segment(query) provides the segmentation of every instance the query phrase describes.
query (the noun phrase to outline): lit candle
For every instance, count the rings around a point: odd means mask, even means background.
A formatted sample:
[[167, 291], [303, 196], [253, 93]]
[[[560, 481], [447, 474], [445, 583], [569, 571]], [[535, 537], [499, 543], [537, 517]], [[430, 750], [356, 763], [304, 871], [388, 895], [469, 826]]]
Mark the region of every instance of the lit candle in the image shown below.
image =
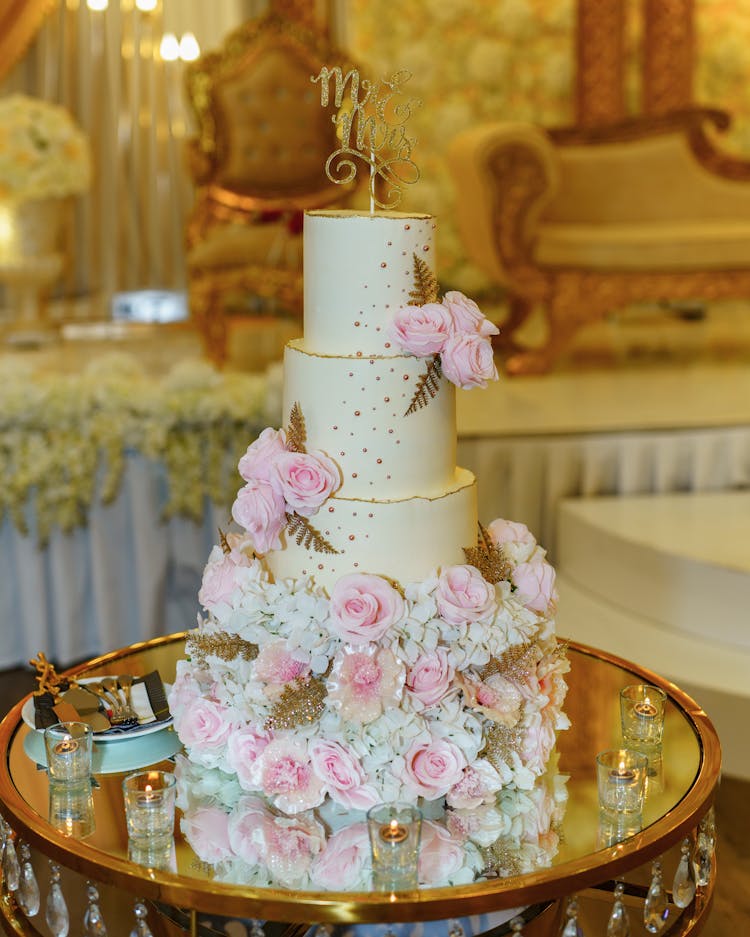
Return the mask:
[[640, 719], [649, 720], [653, 720], [657, 714], [657, 709], [653, 704], [648, 701], [639, 702], [634, 705], [633, 709], [635, 713]]
[[619, 766], [609, 772], [609, 776], [612, 781], [617, 784], [625, 784], [632, 783], [635, 779], [636, 776], [634, 770], [625, 767], [624, 762], [620, 762]]
[[401, 843], [407, 838], [408, 832], [406, 827], [398, 822], [396, 819], [392, 819], [389, 824], [383, 825], [380, 829], [380, 836], [383, 841], [387, 843], [394, 844]]
[[78, 750], [79, 746], [78, 741], [72, 738], [67, 738], [55, 744], [54, 749], [55, 754], [65, 757], [71, 755]]

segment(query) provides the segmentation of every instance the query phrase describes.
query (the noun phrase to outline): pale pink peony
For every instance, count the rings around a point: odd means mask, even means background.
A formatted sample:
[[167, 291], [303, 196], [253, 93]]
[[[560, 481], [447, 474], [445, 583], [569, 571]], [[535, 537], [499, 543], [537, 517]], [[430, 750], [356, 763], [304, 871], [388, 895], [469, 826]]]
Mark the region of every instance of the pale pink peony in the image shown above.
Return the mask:
[[494, 802], [496, 793], [502, 788], [502, 781], [498, 773], [489, 762], [480, 759], [473, 765], [467, 765], [460, 779], [448, 792], [446, 802], [451, 808], [460, 809], [474, 809], [485, 803]]
[[269, 815], [263, 824], [263, 836], [266, 848], [264, 859], [275, 883], [290, 888], [300, 885], [310, 870], [315, 857], [319, 855], [325, 845], [325, 832], [319, 823], [311, 816], [289, 817], [273, 816]]
[[441, 618], [453, 625], [463, 624], [491, 616], [498, 605], [494, 586], [486, 581], [475, 567], [468, 565], [458, 565], [445, 568], [439, 577], [435, 594], [438, 612]]
[[504, 551], [514, 564], [529, 561], [537, 549], [537, 541], [524, 523], [510, 521], [503, 519], [494, 519], [487, 528], [490, 536], [497, 545], [503, 547]]
[[241, 787], [245, 790], [252, 791], [257, 789], [257, 779], [253, 770], [256, 762], [273, 737], [271, 733], [263, 729], [246, 726], [233, 732], [228, 739], [226, 756], [229, 768], [234, 771]]
[[235, 713], [217, 702], [203, 697], [198, 697], [185, 709], [179, 715], [175, 714], [175, 728], [183, 744], [188, 748], [194, 748], [202, 752], [215, 751], [224, 748], [231, 733], [238, 728], [239, 723]]
[[295, 814], [319, 805], [324, 799], [323, 784], [315, 774], [305, 744], [284, 738], [274, 740], [267, 745], [256, 762], [254, 777], [258, 778], [264, 794], [271, 799], [276, 807], [288, 814]]
[[240, 489], [232, 508], [232, 518], [247, 531], [255, 550], [261, 554], [281, 548], [280, 534], [286, 525], [286, 506], [283, 496], [271, 483], [260, 480], [252, 480]]
[[283, 638], [263, 646], [253, 664], [253, 673], [255, 678], [263, 682], [271, 685], [271, 696], [276, 697], [286, 684], [300, 677], [307, 677], [311, 670], [308, 655], [300, 649], [290, 649], [287, 642]]
[[309, 517], [315, 514], [321, 506], [341, 484], [341, 474], [337, 465], [322, 452], [316, 451], [307, 453], [297, 452], [287, 452], [278, 457], [274, 465], [275, 476], [288, 508], [302, 516]]
[[567, 692], [567, 685], [563, 675], [570, 671], [570, 663], [566, 655], [561, 653], [548, 653], [540, 660], [537, 666], [537, 678], [539, 682], [539, 694], [549, 700], [542, 710], [543, 714], [550, 712], [550, 717], [554, 718], [561, 709]]
[[426, 652], [418, 657], [414, 664], [410, 666], [407, 673], [406, 684], [407, 689], [427, 707], [437, 704], [445, 695], [450, 687], [454, 674], [454, 669], [449, 661], [447, 651], [439, 646], [436, 650]]
[[448, 339], [441, 354], [442, 371], [446, 378], [462, 389], [470, 389], [476, 387], [486, 388], [488, 380], [498, 380], [498, 375], [494, 360], [492, 347], [489, 340], [476, 333], [455, 334]]
[[329, 701], [340, 708], [342, 719], [364, 724], [374, 721], [386, 708], [398, 706], [402, 695], [405, 677], [404, 668], [391, 651], [373, 644], [362, 647], [344, 647], [336, 656], [327, 686]]
[[220, 547], [214, 547], [203, 573], [201, 588], [198, 595], [199, 602], [209, 610], [221, 603], [228, 602], [237, 587], [237, 572], [242, 568], [247, 568], [252, 565], [253, 560], [240, 551], [233, 550], [226, 555]]
[[234, 854], [249, 864], [254, 865], [262, 860], [265, 852], [264, 825], [271, 815], [262, 798], [253, 796], [245, 796], [240, 799], [229, 819], [228, 830], [229, 841]]
[[442, 304], [449, 312], [452, 322], [452, 331], [459, 333], [476, 333], [485, 338], [499, 334], [499, 329], [485, 317], [475, 302], [458, 291], [447, 291], [443, 297]]
[[346, 746], [335, 741], [316, 739], [309, 744], [309, 752], [313, 769], [324, 785], [332, 800], [352, 809], [366, 810], [378, 803], [375, 788], [366, 784], [367, 776], [355, 754]]
[[448, 338], [454, 329], [453, 320], [449, 311], [442, 303], [428, 303], [421, 306], [405, 306], [397, 311], [388, 329], [389, 336], [404, 352], [420, 357], [428, 357], [441, 352]]
[[513, 571], [511, 579], [516, 590], [515, 597], [527, 608], [545, 616], [549, 611], [554, 612], [557, 601], [557, 593], [555, 587], [555, 570], [546, 560], [537, 560], [519, 564]]
[[430, 820], [424, 820], [422, 824], [421, 839], [418, 867], [419, 882], [424, 885], [435, 885], [447, 880], [461, 869], [464, 859], [464, 847], [460, 841], [452, 836], [446, 828]]
[[539, 712], [531, 715], [522, 739], [520, 755], [524, 765], [537, 775], [541, 775], [546, 769], [548, 761], [556, 740], [554, 727], [550, 720], [544, 719]]
[[464, 695], [466, 706], [483, 713], [494, 722], [513, 727], [520, 717], [523, 698], [521, 690], [513, 683], [498, 673], [490, 675], [483, 681], [467, 673], [458, 673], [455, 678]]
[[402, 779], [407, 783], [416, 795], [432, 800], [445, 796], [449, 789], [459, 781], [466, 766], [466, 760], [462, 751], [451, 741], [434, 737], [427, 742], [417, 740], [411, 746], [406, 754]]
[[186, 661], [178, 662], [176, 678], [168, 693], [168, 702], [171, 713], [177, 722], [184, 710], [191, 706], [195, 700], [200, 697], [200, 686], [191, 671], [187, 669], [189, 665]]
[[180, 821], [180, 828], [188, 843], [201, 861], [213, 864], [220, 862], [232, 856], [232, 851], [229, 839], [228, 826], [228, 815], [221, 809], [217, 807], [199, 807], [192, 811], [185, 812]]
[[286, 435], [284, 431], [266, 428], [250, 446], [240, 460], [238, 467], [239, 472], [245, 481], [258, 480], [270, 481], [274, 473], [274, 466], [279, 456], [288, 451], [286, 445]]
[[312, 882], [321, 889], [338, 891], [354, 889], [361, 881], [370, 860], [371, 851], [367, 826], [363, 821], [340, 829], [329, 838], [323, 851], [316, 856], [310, 872]]
[[379, 640], [405, 614], [405, 603], [399, 592], [384, 579], [375, 575], [355, 573], [344, 576], [337, 581], [331, 593], [330, 610], [331, 627], [344, 640], [357, 645]]

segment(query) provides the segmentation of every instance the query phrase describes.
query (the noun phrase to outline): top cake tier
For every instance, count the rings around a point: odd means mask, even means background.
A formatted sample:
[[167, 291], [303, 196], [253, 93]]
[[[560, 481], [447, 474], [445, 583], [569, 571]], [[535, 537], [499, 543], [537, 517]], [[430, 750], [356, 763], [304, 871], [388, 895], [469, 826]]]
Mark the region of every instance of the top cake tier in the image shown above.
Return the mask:
[[335, 355], [393, 355], [398, 353], [389, 340], [386, 328], [397, 309], [409, 303], [409, 294], [414, 288], [414, 254], [423, 259], [434, 272], [435, 266], [433, 239], [435, 223], [431, 215], [390, 212], [371, 214], [337, 210], [306, 212], [304, 222], [304, 346], [306, 351]]

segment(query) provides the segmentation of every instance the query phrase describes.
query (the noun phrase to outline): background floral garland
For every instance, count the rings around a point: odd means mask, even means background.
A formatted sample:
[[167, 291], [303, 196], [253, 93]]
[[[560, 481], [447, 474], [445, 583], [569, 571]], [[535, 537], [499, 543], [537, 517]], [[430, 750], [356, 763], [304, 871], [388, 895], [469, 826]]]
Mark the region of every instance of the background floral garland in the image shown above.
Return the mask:
[[29, 533], [28, 508], [33, 505], [35, 535], [43, 546], [56, 525], [66, 532], [86, 523], [87, 512], [96, 499], [107, 504], [116, 499], [129, 451], [164, 463], [168, 493], [164, 517], [180, 514], [199, 521], [203, 515], [206, 497], [229, 509], [238, 487], [237, 460], [267, 421], [265, 377], [254, 375], [217, 372], [205, 362], [183, 361], [159, 381], [146, 375], [135, 358], [120, 353], [100, 357], [80, 375], [38, 374], [15, 358], [0, 359], [0, 520], [8, 513], [21, 533]]

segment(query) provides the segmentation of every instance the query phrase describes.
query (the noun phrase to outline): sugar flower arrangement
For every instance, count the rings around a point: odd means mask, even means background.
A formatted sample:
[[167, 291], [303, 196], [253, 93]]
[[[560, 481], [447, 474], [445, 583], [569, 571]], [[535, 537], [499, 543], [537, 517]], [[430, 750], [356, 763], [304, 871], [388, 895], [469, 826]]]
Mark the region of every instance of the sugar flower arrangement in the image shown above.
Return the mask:
[[243, 793], [262, 796], [276, 809], [290, 815], [315, 808], [328, 799], [348, 809], [365, 809], [378, 802], [406, 799], [440, 800], [457, 809], [494, 803], [504, 789], [529, 791], [546, 767], [558, 730], [569, 725], [562, 711], [568, 662], [554, 638], [555, 572], [526, 526], [497, 520], [485, 532], [505, 560], [505, 576], [491, 583], [470, 563], [438, 569], [425, 581], [399, 587], [376, 574], [352, 573], [337, 580], [329, 596], [308, 579], [272, 583], [262, 561], [253, 555], [246, 536], [230, 535], [210, 555], [198, 598], [208, 613], [187, 641], [189, 660], [180, 662], [169, 702], [177, 730], [192, 763], [236, 776]]
[[[329, 890], [371, 890], [371, 853], [366, 822], [362, 814], [335, 815], [330, 809], [303, 811], [292, 818], [278, 814], [260, 795], [245, 793], [235, 780], [218, 769], [204, 768], [179, 755], [176, 769], [181, 831], [200, 861], [210, 864], [215, 879], [257, 886]], [[529, 791], [506, 791], [494, 805], [435, 812], [423, 821], [418, 868], [420, 884], [431, 887], [471, 883], [486, 874], [503, 875], [525, 873], [549, 866], [558, 849], [560, 828], [567, 800], [566, 778], [556, 772], [556, 758], [553, 754], [549, 769]]]
[[89, 186], [91, 173], [89, 148], [87, 140], [66, 109], [46, 101], [18, 94], [0, 98], [0, 198], [18, 201], [67, 196], [85, 191]]

